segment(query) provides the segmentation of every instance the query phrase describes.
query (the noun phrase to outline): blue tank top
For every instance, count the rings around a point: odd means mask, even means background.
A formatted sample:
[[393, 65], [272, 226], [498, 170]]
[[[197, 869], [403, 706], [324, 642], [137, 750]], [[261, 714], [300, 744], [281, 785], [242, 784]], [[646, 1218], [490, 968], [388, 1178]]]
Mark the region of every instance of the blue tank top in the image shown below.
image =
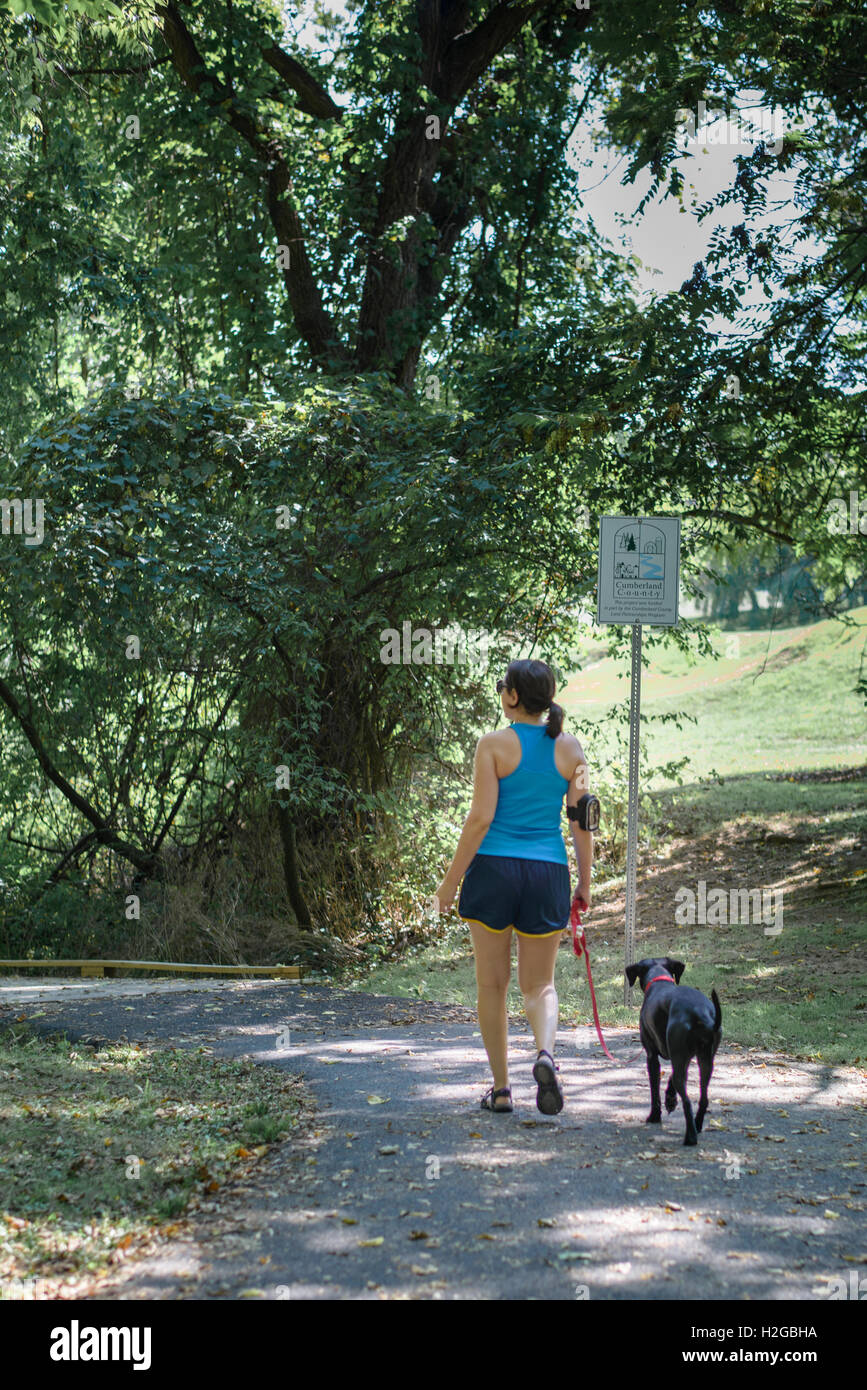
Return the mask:
[[554, 756], [555, 740], [548, 736], [545, 724], [511, 723], [521, 743], [521, 760], [515, 771], [499, 780], [497, 809], [490, 826], [477, 852], [483, 855], [505, 856], [568, 864], [561, 826], [563, 800], [569, 784], [557, 769]]

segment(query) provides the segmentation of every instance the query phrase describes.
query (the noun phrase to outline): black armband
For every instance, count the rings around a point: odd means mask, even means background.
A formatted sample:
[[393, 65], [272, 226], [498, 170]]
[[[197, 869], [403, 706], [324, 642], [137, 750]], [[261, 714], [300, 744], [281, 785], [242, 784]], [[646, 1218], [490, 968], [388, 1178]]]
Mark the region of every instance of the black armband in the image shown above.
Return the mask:
[[577, 821], [580, 829], [593, 832], [599, 829], [601, 809], [599, 799], [594, 795], [586, 793], [579, 801], [575, 807], [567, 806], [567, 815], [570, 821]]

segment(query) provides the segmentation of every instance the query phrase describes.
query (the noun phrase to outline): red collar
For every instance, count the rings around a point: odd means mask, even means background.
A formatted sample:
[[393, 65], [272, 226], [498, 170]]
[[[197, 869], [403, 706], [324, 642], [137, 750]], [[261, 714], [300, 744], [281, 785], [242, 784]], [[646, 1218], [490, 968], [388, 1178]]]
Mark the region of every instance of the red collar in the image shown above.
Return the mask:
[[663, 980], [666, 980], [672, 983], [677, 983], [671, 975], [665, 974], [654, 977], [645, 984], [644, 989], [645, 994], [650, 984]]

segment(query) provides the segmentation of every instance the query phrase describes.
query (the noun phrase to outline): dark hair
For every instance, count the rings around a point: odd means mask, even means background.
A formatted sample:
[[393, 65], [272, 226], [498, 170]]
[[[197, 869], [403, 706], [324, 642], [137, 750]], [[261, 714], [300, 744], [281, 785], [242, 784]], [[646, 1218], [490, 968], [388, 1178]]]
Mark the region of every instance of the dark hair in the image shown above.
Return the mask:
[[546, 733], [554, 739], [562, 732], [564, 709], [553, 701], [556, 686], [553, 671], [546, 663], [536, 660], [515, 660], [509, 664], [506, 674], [506, 687], [517, 695], [520, 703], [527, 712], [531, 714], [549, 710]]

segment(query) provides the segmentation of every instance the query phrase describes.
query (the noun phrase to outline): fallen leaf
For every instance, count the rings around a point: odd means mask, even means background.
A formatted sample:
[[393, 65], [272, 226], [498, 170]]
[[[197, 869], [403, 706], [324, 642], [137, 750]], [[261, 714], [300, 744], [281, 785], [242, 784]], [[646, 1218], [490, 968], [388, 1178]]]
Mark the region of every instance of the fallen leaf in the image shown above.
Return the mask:
[[387, 1103], [387, 1099], [376, 1095], [367, 1095], [367, 1103], [371, 1105], [375, 1105]]
[[360, 1241], [358, 1243], [360, 1247], [374, 1247], [381, 1246], [384, 1242], [384, 1237], [381, 1236]]

